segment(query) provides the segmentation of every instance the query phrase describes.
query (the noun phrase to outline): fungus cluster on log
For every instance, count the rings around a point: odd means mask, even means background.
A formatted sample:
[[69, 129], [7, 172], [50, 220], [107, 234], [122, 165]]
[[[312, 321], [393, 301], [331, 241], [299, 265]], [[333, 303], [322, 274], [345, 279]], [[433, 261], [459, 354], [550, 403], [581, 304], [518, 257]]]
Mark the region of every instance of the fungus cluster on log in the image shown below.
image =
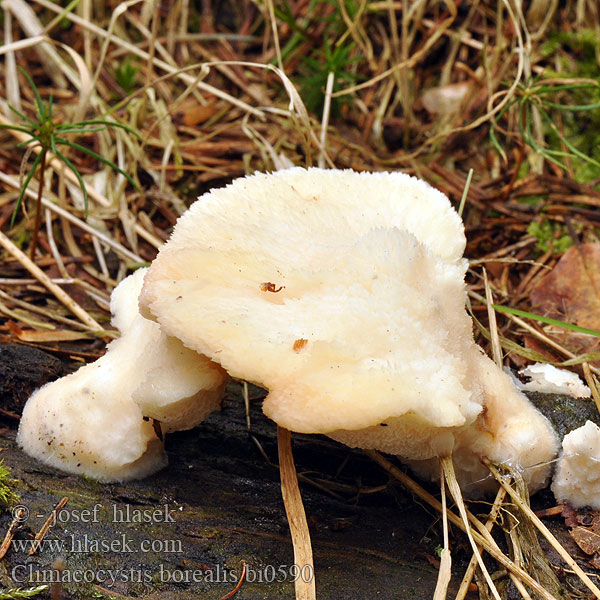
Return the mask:
[[[296, 168], [269, 174], [255, 174], [204, 195], [180, 218], [170, 239], [146, 273], [134, 274], [136, 284], [124, 282], [114, 293], [118, 300], [123, 286], [132, 285], [131, 298], [136, 297], [143, 277], [139, 314], [133, 299], [123, 319], [115, 305], [115, 323], [124, 336], [110, 345], [106, 357], [36, 392], [27, 405], [18, 438], [27, 452], [58, 467], [106, 479], [138, 477], [163, 465], [162, 445], [147, 417], [158, 420], [165, 431], [194, 425], [216, 406], [226, 373], [268, 389], [263, 411], [281, 426], [296, 432], [325, 434], [348, 445], [396, 454], [422, 474], [434, 477], [438, 474], [437, 456], [453, 456], [459, 481], [469, 493], [490, 485], [481, 457], [519, 469], [533, 491], [546, 484], [559, 443], [551, 425], [474, 342], [471, 321], [465, 310], [464, 225], [445, 196], [422, 181], [401, 173], [376, 173]], [[185, 381], [194, 369], [207, 375], [209, 383]], [[163, 381], [162, 372], [180, 367], [175, 355], [185, 356], [186, 365]], [[128, 353], [136, 366], [125, 367], [117, 352]], [[84, 459], [71, 457], [89, 437]], [[186, 388], [174, 394], [169, 386]], [[109, 412], [120, 414], [117, 424]]]

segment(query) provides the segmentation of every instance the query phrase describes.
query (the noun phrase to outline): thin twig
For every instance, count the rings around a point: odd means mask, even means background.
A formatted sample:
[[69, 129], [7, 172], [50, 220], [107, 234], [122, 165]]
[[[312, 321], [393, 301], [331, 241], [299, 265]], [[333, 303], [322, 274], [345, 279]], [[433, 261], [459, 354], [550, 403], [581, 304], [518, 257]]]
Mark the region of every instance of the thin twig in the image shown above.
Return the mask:
[[50, 529], [56, 522], [57, 517], [61, 510], [65, 507], [69, 500], [69, 497], [63, 497], [56, 505], [36, 535], [35, 535], [33, 543], [29, 551], [30, 556], [34, 555], [38, 550], [45, 537]]
[[22, 507], [18, 507], [14, 513], [14, 515], [10, 525], [0, 547], [0, 559], [4, 558], [10, 546], [16, 532], [19, 527], [26, 519], [26, 510]]
[[237, 584], [234, 589], [221, 598], [220, 600], [227, 600], [231, 598], [236, 595], [241, 588], [244, 582], [246, 574], [247, 566], [246, 562], [242, 562], [242, 571], [239, 582]]
[[32, 232], [32, 238], [29, 253], [30, 260], [35, 260], [35, 252], [37, 247], [39, 232], [41, 225], [41, 216], [42, 208], [41, 203], [44, 180], [47, 152], [46, 150], [42, 150], [41, 159], [39, 169], [40, 177], [39, 175], [38, 191], [36, 201], [36, 208], [34, 224]]

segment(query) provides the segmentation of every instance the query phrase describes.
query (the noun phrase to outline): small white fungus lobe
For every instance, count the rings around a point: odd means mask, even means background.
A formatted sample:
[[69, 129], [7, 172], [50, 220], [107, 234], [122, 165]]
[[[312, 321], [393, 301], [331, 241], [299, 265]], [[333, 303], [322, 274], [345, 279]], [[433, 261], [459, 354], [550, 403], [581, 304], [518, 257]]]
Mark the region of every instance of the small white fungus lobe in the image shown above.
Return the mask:
[[564, 369], [560, 369], [552, 365], [543, 363], [535, 363], [518, 372], [532, 380], [519, 386], [522, 390], [546, 393], [565, 394], [577, 398], [587, 398], [591, 397], [591, 391], [582, 381], [576, 373]]
[[[116, 481], [144, 477], [162, 468], [167, 462], [162, 440], [157, 434], [156, 427], [165, 432], [193, 427], [218, 406], [225, 379], [222, 369], [207, 359], [184, 347], [180, 341], [168, 337], [157, 324], [142, 317], [138, 312], [137, 301], [142, 286], [145, 268], [124, 279], [111, 296], [112, 323], [121, 331], [121, 337], [108, 345], [104, 356], [73, 373], [40, 388], [28, 400], [21, 419], [17, 440], [28, 454], [50, 465], [68, 472], [83, 474], [104, 481]], [[161, 420], [160, 424], [153, 423], [152, 419]]]
[[589, 507], [596, 510], [600, 510], [600, 428], [591, 421], [587, 421], [585, 425], [568, 433], [563, 439], [562, 450], [556, 469], [552, 485], [552, 490], [558, 502], [565, 502], [576, 508]]

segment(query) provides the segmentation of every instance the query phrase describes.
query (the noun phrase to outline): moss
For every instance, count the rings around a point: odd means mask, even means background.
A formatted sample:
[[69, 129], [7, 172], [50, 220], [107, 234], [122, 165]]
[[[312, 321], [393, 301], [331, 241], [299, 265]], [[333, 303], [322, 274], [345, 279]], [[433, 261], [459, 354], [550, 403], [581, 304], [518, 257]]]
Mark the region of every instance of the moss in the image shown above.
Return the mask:
[[4, 460], [0, 460], [0, 505], [4, 507], [9, 507], [17, 503], [20, 499], [19, 494], [14, 490], [16, 483], [16, 481], [12, 479], [9, 469], [4, 464]]
[[557, 394], [546, 394], [535, 392], [528, 392], [527, 395], [535, 406], [551, 421], [561, 439], [569, 432], [585, 424], [588, 419], [596, 423], [600, 423], [600, 416], [593, 400], [582, 398], [577, 399], [569, 396]]
[[550, 222], [547, 218], [541, 221], [534, 221], [528, 226], [527, 233], [537, 239], [536, 250], [541, 254], [547, 252], [552, 245], [555, 253], [560, 253], [564, 252], [573, 245], [573, 241], [566, 228], [561, 227], [559, 224]]

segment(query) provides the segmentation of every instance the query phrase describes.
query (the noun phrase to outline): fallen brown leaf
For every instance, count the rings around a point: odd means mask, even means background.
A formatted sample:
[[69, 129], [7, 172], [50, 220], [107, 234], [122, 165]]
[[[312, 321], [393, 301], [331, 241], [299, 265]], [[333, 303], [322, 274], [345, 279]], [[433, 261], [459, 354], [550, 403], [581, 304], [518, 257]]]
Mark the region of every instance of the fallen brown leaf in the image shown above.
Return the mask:
[[565, 517], [565, 523], [572, 528], [569, 532], [571, 536], [581, 550], [581, 551], [591, 557], [588, 562], [596, 568], [600, 568], [600, 511], [576, 511], [566, 505], [562, 515]]
[[591, 527], [587, 527], [579, 526], [570, 531], [570, 534], [583, 552], [589, 555], [593, 555], [600, 551], [600, 523], [596, 522], [596, 524]]
[[194, 126], [203, 123], [216, 114], [220, 110], [219, 107], [213, 104], [206, 105], [202, 105], [194, 98], [187, 98], [178, 105], [176, 112], [174, 116], [176, 122], [180, 122], [187, 126]]
[[[530, 294], [531, 310], [536, 313], [587, 328], [600, 330], [600, 244], [584, 244], [571, 248], [563, 255], [556, 265], [535, 287]], [[576, 354], [600, 351], [600, 340], [596, 337], [567, 330], [557, 330], [552, 335], [564, 346]]]

